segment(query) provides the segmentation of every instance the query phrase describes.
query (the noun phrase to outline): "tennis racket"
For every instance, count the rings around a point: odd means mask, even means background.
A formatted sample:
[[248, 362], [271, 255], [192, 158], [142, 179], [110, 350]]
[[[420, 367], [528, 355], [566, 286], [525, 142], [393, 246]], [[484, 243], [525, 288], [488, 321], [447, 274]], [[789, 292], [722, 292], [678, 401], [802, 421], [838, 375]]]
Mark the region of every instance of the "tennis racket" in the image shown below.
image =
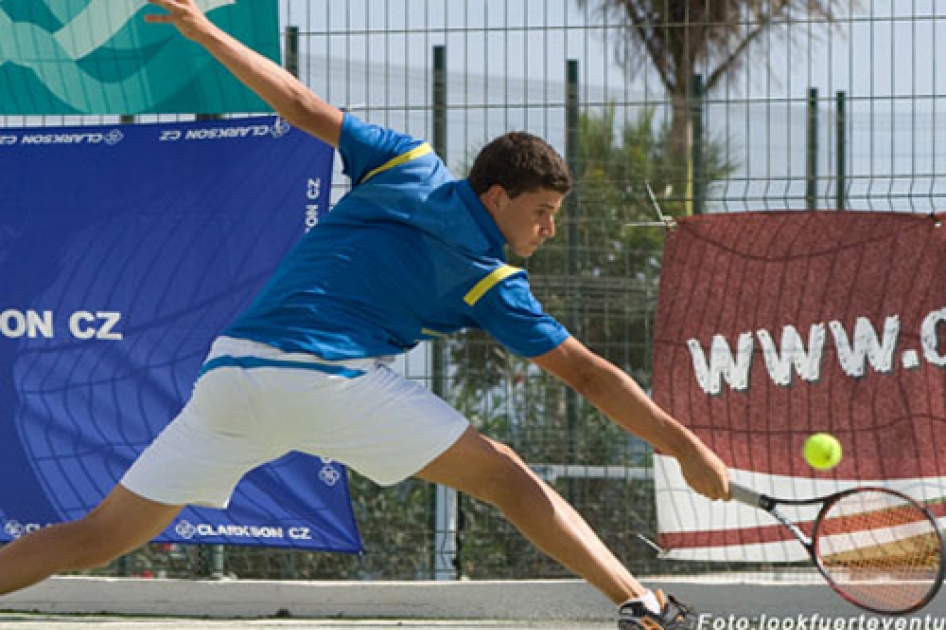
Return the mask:
[[[895, 615], [915, 612], [929, 603], [941, 587], [944, 576], [943, 536], [931, 511], [903, 493], [879, 487], [859, 487], [812, 499], [785, 499], [772, 497], [730, 481], [732, 499], [768, 512], [793, 534], [806, 549], [820, 572], [835, 591], [852, 604], [873, 612]], [[779, 511], [778, 505], [800, 506], [821, 504], [807, 536], [802, 528]]]

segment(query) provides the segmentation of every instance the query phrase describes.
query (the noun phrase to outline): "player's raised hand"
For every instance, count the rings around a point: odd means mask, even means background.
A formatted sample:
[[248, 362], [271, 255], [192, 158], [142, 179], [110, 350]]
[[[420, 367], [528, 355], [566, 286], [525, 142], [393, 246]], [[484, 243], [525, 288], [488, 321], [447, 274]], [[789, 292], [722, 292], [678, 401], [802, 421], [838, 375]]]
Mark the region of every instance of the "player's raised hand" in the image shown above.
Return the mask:
[[155, 5], [167, 11], [167, 14], [150, 14], [145, 16], [145, 22], [160, 24], [174, 24], [185, 37], [196, 41], [203, 35], [213, 30], [214, 26], [193, 0], [147, 0], [149, 4]]

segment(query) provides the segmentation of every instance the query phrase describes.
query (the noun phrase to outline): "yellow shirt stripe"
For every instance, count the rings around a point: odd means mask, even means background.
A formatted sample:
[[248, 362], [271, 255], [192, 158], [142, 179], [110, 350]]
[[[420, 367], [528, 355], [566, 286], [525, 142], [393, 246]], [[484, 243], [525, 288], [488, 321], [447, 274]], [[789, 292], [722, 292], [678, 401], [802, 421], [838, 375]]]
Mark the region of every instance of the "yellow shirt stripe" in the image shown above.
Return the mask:
[[396, 167], [400, 165], [418, 158], [432, 152], [432, 148], [429, 144], [425, 143], [417, 147], [388, 161], [384, 164], [372, 170], [363, 177], [360, 183], [363, 183], [377, 174]]
[[486, 293], [494, 286], [506, 278], [523, 270], [509, 265], [504, 265], [497, 268], [481, 280], [464, 296], [464, 300], [469, 306], [473, 306]]

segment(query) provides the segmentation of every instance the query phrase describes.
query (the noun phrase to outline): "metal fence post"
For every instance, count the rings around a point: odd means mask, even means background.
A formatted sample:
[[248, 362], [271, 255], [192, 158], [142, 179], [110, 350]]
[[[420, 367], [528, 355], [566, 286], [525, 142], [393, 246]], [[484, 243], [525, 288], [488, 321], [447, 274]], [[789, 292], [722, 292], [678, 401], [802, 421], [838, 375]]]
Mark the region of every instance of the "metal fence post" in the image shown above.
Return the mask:
[[[574, 334], [578, 334], [580, 298], [578, 252], [579, 230], [579, 215], [578, 194], [576, 190], [565, 199], [565, 216], [567, 233], [566, 248], [566, 279], [567, 283], [566, 304], [566, 327]], [[575, 178], [579, 171], [578, 159], [579, 93], [579, 60], [566, 60], [565, 160]], [[567, 431], [567, 464], [577, 464], [578, 418], [578, 395], [573, 389], [567, 387], [565, 396]], [[570, 503], [575, 501], [577, 493], [576, 479], [570, 477], [567, 481], [567, 497]]]
[[811, 211], [818, 208], [817, 197], [818, 163], [818, 88], [810, 88], [808, 93], [807, 126], [806, 189], [806, 208]]
[[[458, 528], [458, 509], [459, 499], [457, 491], [447, 486], [436, 485], [434, 492], [435, 513], [433, 561], [435, 580], [456, 580], [460, 569], [459, 565], [457, 532]], [[435, 152], [446, 161], [447, 125], [446, 113], [447, 94], [446, 51], [443, 45], [433, 46], [433, 82], [432, 105], [433, 126], [431, 139]], [[431, 389], [438, 396], [444, 399], [446, 392], [446, 353], [445, 342], [436, 338], [431, 345]]]
[[295, 77], [299, 78], [299, 28], [296, 26], [286, 26], [285, 37], [285, 69]]
[[704, 121], [705, 114], [704, 97], [705, 88], [702, 74], [694, 74], [691, 78], [690, 103], [690, 125], [692, 136], [692, 141], [690, 149], [690, 161], [691, 167], [689, 175], [691, 179], [692, 207], [691, 205], [692, 214], [703, 214], [705, 209], [705, 199], [706, 181], [704, 151], [705, 140]]
[[841, 210], [846, 209], [847, 167], [846, 159], [847, 151], [847, 127], [846, 94], [843, 90], [836, 93], [836, 209]]

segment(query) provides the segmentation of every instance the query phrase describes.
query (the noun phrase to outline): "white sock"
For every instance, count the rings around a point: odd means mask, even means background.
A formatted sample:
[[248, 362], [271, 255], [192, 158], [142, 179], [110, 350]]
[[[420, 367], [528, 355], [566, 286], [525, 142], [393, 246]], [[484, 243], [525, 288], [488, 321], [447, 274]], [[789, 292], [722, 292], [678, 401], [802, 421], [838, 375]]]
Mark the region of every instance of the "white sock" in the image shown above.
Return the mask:
[[628, 604], [638, 602], [642, 603], [648, 610], [656, 614], [660, 614], [661, 610], [660, 603], [653, 591], [647, 590], [645, 594], [638, 598], [633, 598], [624, 604]]

